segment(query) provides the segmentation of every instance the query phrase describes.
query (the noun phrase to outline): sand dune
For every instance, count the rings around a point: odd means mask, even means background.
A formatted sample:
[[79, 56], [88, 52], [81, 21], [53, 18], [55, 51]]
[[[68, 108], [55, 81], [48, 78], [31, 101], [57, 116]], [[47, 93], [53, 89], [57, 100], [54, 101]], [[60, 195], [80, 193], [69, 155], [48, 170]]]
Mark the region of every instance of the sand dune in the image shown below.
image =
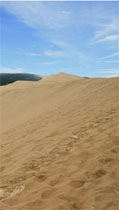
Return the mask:
[[1, 124], [0, 129], [1, 142], [0, 163], [0, 210], [116, 210], [119, 208], [118, 191], [118, 125], [119, 110], [118, 106], [119, 82], [119, 78], [94, 78], [86, 79], [71, 75], [60, 73], [60, 74], [47, 77], [38, 82], [16, 82], [7, 86], [0, 87], [0, 101], [1, 115], [0, 120]]

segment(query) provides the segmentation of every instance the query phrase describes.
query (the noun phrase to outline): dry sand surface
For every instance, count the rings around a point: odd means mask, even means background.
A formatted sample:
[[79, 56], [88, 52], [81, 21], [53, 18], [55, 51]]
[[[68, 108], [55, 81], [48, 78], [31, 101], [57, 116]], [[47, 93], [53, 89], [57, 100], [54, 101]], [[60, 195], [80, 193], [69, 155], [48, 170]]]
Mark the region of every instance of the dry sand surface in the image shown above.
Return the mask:
[[0, 87], [0, 106], [1, 110], [0, 135], [1, 139], [0, 164], [0, 210], [119, 210], [118, 189], [118, 124], [119, 111], [118, 107], [119, 87], [119, 78], [91, 78], [87, 79], [76, 76], [60, 73], [60, 74], [47, 77], [38, 82], [18, 82]]

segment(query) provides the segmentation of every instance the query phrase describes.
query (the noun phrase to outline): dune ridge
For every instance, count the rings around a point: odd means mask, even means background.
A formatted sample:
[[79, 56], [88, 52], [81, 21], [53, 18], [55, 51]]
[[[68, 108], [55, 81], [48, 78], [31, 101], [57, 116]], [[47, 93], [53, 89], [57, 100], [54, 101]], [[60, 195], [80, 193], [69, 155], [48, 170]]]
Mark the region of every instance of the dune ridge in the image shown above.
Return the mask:
[[60, 73], [60, 74], [49, 76], [37, 82], [16, 82], [7, 86], [0, 87], [0, 96], [1, 116], [0, 120], [1, 124], [0, 129], [1, 142], [0, 163], [0, 204], [1, 210], [108, 210], [117, 210], [119, 206], [118, 199], [119, 190], [118, 187], [118, 140], [119, 102], [118, 98], [119, 90], [119, 78], [90, 78], [86, 79], [77, 76]]

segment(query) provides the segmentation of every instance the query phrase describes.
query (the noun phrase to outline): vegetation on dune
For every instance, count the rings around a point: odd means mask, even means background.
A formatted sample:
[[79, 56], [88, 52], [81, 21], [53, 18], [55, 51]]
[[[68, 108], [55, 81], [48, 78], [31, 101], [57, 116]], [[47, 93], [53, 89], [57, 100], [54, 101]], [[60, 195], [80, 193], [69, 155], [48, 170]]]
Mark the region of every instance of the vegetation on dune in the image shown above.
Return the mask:
[[0, 73], [0, 86], [5, 85], [7, 85], [14, 82], [19, 81], [38, 81], [42, 79], [42, 77], [38, 75], [26, 73]]

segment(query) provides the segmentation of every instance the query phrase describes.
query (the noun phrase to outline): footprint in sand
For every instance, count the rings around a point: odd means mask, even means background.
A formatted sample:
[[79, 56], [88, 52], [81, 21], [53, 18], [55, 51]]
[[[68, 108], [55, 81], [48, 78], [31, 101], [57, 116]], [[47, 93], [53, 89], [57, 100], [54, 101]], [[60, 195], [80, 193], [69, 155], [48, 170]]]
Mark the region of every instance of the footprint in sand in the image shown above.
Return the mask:
[[54, 186], [60, 183], [64, 180], [64, 176], [61, 174], [57, 176], [50, 180], [49, 185]]
[[97, 170], [93, 175], [96, 177], [94, 178], [99, 178], [105, 175], [106, 175], [107, 172], [105, 170], [101, 169]]
[[84, 186], [85, 182], [84, 180], [73, 180], [72, 182], [71, 180], [69, 184], [74, 188], [80, 188]]
[[46, 180], [48, 178], [43, 174], [38, 174], [40, 175], [36, 175], [36, 177], [37, 181], [42, 182]]
[[114, 153], [118, 153], [118, 148], [115, 148], [111, 149], [111, 152]]
[[80, 203], [78, 202], [73, 202], [75, 201], [71, 202], [70, 206], [70, 210], [81, 210], [82, 209]]
[[54, 192], [54, 189], [52, 188], [50, 189], [46, 189], [48, 190], [43, 191], [41, 195], [42, 199], [48, 199], [53, 196]]
[[102, 164], [106, 164], [111, 162], [115, 159], [111, 158], [104, 158], [99, 160]]

